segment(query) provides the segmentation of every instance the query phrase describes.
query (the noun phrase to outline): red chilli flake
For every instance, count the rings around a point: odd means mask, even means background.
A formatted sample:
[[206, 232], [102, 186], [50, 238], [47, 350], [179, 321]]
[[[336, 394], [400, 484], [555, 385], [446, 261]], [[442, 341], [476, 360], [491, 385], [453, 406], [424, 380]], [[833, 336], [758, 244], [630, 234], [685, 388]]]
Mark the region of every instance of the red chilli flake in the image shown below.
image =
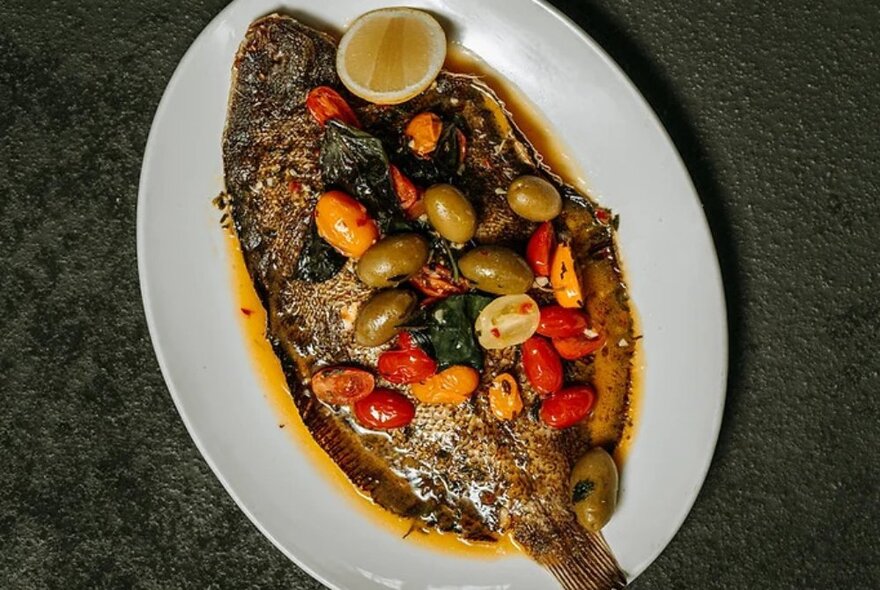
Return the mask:
[[533, 308], [533, 304], [526, 302], [527, 303], [523, 303], [520, 307], [520, 313], [522, 314], [526, 314], [531, 312]]
[[467, 139], [463, 132], [457, 129], [456, 131], [456, 135], [458, 142], [458, 151], [459, 161], [460, 165], [463, 165], [465, 161], [467, 152]]
[[492, 328], [490, 332], [496, 338], [500, 338], [501, 334], [500, 330], [497, 328]]
[[289, 193], [299, 193], [302, 188], [302, 184], [295, 180], [290, 180], [287, 186]]
[[253, 312], [254, 311], [243, 307], [241, 308], [240, 308], [242, 313], [246, 316], [250, 316]]

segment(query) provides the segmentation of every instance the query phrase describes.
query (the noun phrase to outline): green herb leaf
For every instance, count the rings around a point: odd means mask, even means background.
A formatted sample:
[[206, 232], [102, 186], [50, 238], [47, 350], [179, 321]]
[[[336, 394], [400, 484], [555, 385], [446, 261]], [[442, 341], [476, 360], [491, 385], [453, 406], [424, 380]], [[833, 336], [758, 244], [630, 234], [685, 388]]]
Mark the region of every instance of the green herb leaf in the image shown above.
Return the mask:
[[434, 355], [433, 345], [429, 337], [426, 329], [415, 328], [408, 331], [415, 343], [427, 353], [432, 356]]
[[304, 243], [294, 271], [294, 278], [300, 280], [314, 283], [326, 281], [335, 276], [346, 263], [346, 258], [334, 249], [324, 240], [319, 236], [314, 219], [309, 222], [308, 234]]
[[572, 501], [573, 503], [577, 503], [583, 501], [591, 494], [595, 487], [595, 483], [590, 480], [585, 479], [577, 482], [573, 488]]
[[461, 152], [461, 143], [463, 134], [458, 126], [454, 121], [448, 124], [444, 124], [438, 143], [432, 158], [440, 174], [445, 177], [450, 178], [461, 173], [463, 164], [460, 158]]
[[389, 172], [389, 162], [381, 141], [370, 134], [332, 119], [327, 125], [323, 140], [320, 157], [324, 185], [337, 187], [359, 199], [376, 219], [384, 233], [393, 224], [403, 219], [393, 189]]
[[408, 176], [425, 186], [441, 183], [453, 183], [462, 172], [464, 163], [461, 159], [461, 142], [464, 136], [461, 125], [456, 121], [443, 121], [443, 128], [434, 152], [427, 158], [416, 157], [408, 146], [407, 142], [404, 137], [398, 141], [395, 153], [395, 161]]
[[474, 334], [474, 323], [479, 314], [493, 298], [476, 294], [462, 294], [448, 297], [431, 308], [427, 318], [428, 328], [426, 333], [431, 343], [438, 365], [441, 370], [454, 365], [468, 365], [480, 371], [483, 367], [483, 354]]

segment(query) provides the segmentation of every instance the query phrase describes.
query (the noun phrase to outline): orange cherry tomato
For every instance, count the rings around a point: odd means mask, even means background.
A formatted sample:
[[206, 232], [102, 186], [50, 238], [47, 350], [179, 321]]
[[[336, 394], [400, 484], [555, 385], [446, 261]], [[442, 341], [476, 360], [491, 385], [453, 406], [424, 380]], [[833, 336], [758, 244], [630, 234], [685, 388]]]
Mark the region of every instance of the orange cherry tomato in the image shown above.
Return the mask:
[[411, 150], [418, 156], [422, 158], [428, 157], [436, 149], [443, 127], [441, 119], [433, 113], [428, 112], [424, 112], [415, 116], [407, 125], [404, 132], [408, 140], [408, 144]]
[[312, 376], [311, 383], [311, 388], [316, 397], [326, 403], [341, 405], [347, 405], [362, 399], [374, 391], [375, 379], [371, 373], [363, 369], [346, 366], [335, 366], [322, 369]]
[[354, 198], [341, 191], [330, 191], [323, 194], [318, 200], [315, 211], [316, 224], [319, 235], [342, 254], [352, 258], [359, 258], [379, 237], [378, 228], [364, 206]]
[[560, 389], [563, 383], [563, 369], [561, 359], [549, 341], [539, 336], [534, 336], [522, 343], [522, 359], [524, 371], [532, 387], [542, 395], [552, 394]]
[[424, 203], [422, 197], [422, 193], [411, 180], [407, 177], [394, 165], [390, 165], [389, 169], [392, 185], [401, 207], [409, 219], [416, 219], [422, 215], [425, 211]]
[[410, 384], [425, 380], [436, 373], [437, 364], [428, 354], [414, 343], [411, 336], [404, 331], [399, 337], [399, 348], [383, 352], [378, 359], [378, 373], [388, 381], [395, 384]]
[[353, 408], [356, 419], [362, 425], [373, 430], [387, 430], [405, 427], [413, 420], [415, 413], [415, 406], [407, 397], [400, 393], [392, 390], [380, 388], [355, 403]]
[[467, 400], [479, 385], [480, 375], [475, 369], [465, 366], [457, 365], [448, 368], [420, 382], [411, 385], [412, 394], [421, 402], [427, 404], [458, 404]]
[[337, 120], [354, 127], [361, 127], [356, 115], [343, 97], [335, 90], [326, 86], [319, 86], [310, 91], [306, 100], [306, 106], [310, 113], [320, 125], [324, 126], [329, 120]]
[[590, 319], [585, 311], [563, 307], [558, 305], [541, 308], [540, 319], [537, 332], [541, 335], [553, 338], [561, 338], [570, 337], [582, 334], [589, 328]]
[[596, 352], [604, 346], [605, 342], [605, 335], [600, 333], [591, 338], [586, 334], [575, 335], [577, 336], [558, 338], [553, 338], [553, 345], [561, 357], [567, 360], [576, 360]]
[[551, 258], [555, 244], [555, 235], [552, 223], [550, 221], [541, 223], [532, 235], [527, 244], [526, 251], [526, 258], [529, 264], [536, 276], [549, 277], [551, 270]]
[[543, 422], [554, 429], [563, 429], [574, 425], [586, 418], [592, 410], [596, 396], [595, 391], [590, 385], [578, 385], [565, 388], [543, 400], [539, 413]]
[[574, 263], [571, 247], [569, 243], [560, 243], [556, 248], [552, 259], [550, 279], [557, 302], [560, 306], [568, 308], [583, 308], [583, 297], [577, 270]]
[[522, 411], [523, 405], [518, 384], [515, 378], [508, 373], [502, 373], [494, 378], [489, 388], [489, 399], [490, 409], [495, 417], [501, 420], [512, 420]]

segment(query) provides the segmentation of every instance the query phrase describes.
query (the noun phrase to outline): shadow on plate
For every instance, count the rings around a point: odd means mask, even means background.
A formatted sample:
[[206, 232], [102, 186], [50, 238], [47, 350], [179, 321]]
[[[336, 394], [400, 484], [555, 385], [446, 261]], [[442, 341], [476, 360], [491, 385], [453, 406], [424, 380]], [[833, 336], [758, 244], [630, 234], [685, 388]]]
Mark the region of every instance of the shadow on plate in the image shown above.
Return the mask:
[[[576, 0], [561, 0], [552, 2], [590, 35], [620, 66], [646, 99], [661, 121], [679, 152], [698, 192], [708, 221], [718, 255], [726, 297], [729, 338], [729, 369], [723, 423], [712, 465], [727, 455], [730, 443], [730, 433], [737, 404], [743, 364], [745, 326], [743, 322], [744, 299], [740, 289], [741, 283], [737, 245], [733, 238], [727, 208], [727, 197], [718, 182], [712, 162], [697, 137], [697, 133], [672, 84], [636, 42], [621, 33], [622, 27], [599, 6]], [[706, 482], [711, 481], [713, 468]]]

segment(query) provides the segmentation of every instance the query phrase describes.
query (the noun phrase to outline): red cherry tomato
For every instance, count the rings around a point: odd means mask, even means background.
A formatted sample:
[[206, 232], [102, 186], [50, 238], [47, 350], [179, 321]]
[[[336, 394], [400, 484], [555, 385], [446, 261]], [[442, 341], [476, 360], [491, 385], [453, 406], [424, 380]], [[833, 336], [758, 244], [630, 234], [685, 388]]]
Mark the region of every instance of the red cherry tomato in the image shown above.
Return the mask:
[[[410, 284], [431, 300], [444, 298], [454, 294], [465, 293], [470, 289], [466, 279], [460, 278], [456, 281], [452, 272], [445, 266], [436, 263], [432, 263], [422, 268], [417, 274], [410, 279]], [[426, 306], [428, 301], [423, 301], [421, 305]]]
[[548, 340], [534, 335], [522, 344], [522, 362], [527, 377], [533, 388], [543, 395], [554, 393], [561, 388], [563, 381], [563, 369], [561, 359]]
[[311, 383], [311, 388], [316, 397], [322, 401], [332, 404], [345, 405], [350, 404], [364, 398], [374, 390], [375, 384], [375, 379], [371, 373], [361, 368], [342, 366], [324, 368], [312, 376]]
[[526, 258], [536, 276], [548, 277], [550, 275], [551, 263], [551, 258], [554, 248], [556, 240], [552, 223], [548, 221], [540, 224], [531, 237], [528, 242], [526, 250]]
[[437, 363], [423, 351], [417, 348], [408, 350], [393, 350], [382, 353], [378, 360], [378, 371], [388, 381], [395, 384], [409, 384], [422, 381], [436, 373]]
[[540, 321], [537, 331], [541, 335], [553, 338], [565, 338], [583, 334], [590, 324], [589, 316], [581, 310], [554, 305], [542, 308], [540, 312]]
[[390, 176], [395, 194], [398, 198], [399, 204], [409, 219], [416, 219], [422, 215], [425, 211], [424, 203], [422, 199], [422, 193], [415, 184], [394, 165], [390, 165], [389, 170]]
[[567, 360], [576, 360], [596, 352], [604, 346], [605, 342], [605, 336], [601, 333], [592, 338], [584, 334], [580, 334], [576, 336], [561, 338], [553, 338], [553, 345], [561, 357]]
[[402, 350], [408, 350], [419, 347], [415, 340], [409, 332], [403, 330], [398, 336], [398, 347]]
[[306, 100], [306, 106], [310, 113], [320, 125], [324, 126], [329, 120], [335, 119], [354, 127], [361, 127], [356, 115], [343, 97], [335, 90], [326, 86], [319, 86], [310, 91]]
[[415, 412], [414, 404], [404, 395], [395, 391], [380, 388], [354, 404], [354, 413], [358, 422], [365, 427], [376, 430], [386, 430], [406, 427], [413, 419]]
[[592, 409], [596, 398], [595, 390], [590, 385], [575, 385], [561, 390], [543, 400], [539, 413], [543, 422], [553, 428], [562, 429], [572, 426], [587, 417]]

